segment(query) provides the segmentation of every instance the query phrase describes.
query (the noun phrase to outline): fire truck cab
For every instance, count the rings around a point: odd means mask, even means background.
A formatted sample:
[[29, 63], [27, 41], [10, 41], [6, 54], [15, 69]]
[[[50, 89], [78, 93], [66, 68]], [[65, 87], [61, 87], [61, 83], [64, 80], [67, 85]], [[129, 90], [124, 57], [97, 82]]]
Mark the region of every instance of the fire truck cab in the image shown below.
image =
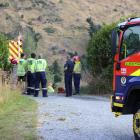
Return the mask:
[[140, 138], [140, 18], [130, 18], [125, 22], [118, 24], [118, 25], [112, 32], [111, 41], [112, 39], [112, 51], [114, 58], [114, 60], [113, 89], [114, 94], [111, 98], [111, 106], [112, 112], [114, 112], [116, 116], [122, 115], [125, 114], [133, 114], [133, 127], [134, 133], [136, 140]]

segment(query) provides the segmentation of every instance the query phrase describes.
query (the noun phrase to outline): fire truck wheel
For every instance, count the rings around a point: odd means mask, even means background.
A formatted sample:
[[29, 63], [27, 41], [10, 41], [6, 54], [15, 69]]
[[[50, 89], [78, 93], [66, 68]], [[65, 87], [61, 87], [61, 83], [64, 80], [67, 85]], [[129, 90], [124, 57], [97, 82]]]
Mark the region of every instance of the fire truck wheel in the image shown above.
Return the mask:
[[133, 130], [135, 138], [135, 140], [140, 140], [140, 109], [136, 110], [138, 111], [133, 115]]

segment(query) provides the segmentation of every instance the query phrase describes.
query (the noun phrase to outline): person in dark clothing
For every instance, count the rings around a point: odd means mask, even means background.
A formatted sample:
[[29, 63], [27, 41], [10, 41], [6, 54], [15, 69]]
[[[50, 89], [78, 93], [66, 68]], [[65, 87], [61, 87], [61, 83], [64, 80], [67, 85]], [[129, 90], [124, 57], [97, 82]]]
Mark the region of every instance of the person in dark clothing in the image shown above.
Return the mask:
[[72, 76], [74, 65], [73, 60], [72, 62], [69, 56], [67, 56], [67, 60], [64, 66], [64, 75], [65, 83], [66, 97], [72, 96]]
[[42, 96], [44, 97], [48, 97], [47, 92], [47, 87], [45, 86], [47, 86], [46, 71], [47, 63], [45, 59], [43, 59], [41, 53], [36, 61], [35, 70], [36, 83], [35, 81], [35, 92], [34, 97], [38, 97], [40, 88], [40, 84], [41, 82], [42, 90]]
[[30, 58], [27, 59], [27, 95], [34, 95], [35, 91], [35, 68], [36, 61], [35, 57], [36, 59], [36, 54], [34, 53], [32, 53]]

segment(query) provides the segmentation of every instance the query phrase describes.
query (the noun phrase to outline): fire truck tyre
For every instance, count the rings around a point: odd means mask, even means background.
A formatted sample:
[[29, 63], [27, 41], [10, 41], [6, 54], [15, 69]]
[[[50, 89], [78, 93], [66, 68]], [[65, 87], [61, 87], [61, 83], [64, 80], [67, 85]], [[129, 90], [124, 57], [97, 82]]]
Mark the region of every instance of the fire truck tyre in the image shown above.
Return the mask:
[[133, 128], [135, 139], [136, 140], [140, 140], [140, 109], [136, 110], [138, 111], [133, 115]]

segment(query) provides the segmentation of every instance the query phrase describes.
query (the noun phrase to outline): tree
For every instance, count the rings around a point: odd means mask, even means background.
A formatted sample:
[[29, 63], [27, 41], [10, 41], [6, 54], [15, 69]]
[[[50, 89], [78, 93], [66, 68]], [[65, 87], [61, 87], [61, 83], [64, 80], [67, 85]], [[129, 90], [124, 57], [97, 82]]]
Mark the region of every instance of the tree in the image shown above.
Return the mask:
[[100, 25], [95, 25], [93, 22], [92, 18], [90, 17], [86, 19], [88, 20], [85, 21], [87, 21], [89, 25], [88, 32], [91, 38], [93, 37], [93, 34], [97, 32], [101, 27]]
[[105, 25], [96, 33], [94, 35], [89, 42], [89, 45], [87, 50], [88, 54], [88, 63], [90, 64], [92, 73], [98, 75], [98, 74], [102, 74], [107, 68], [109, 73], [104, 76], [109, 76], [110, 79], [111, 73], [112, 75], [111, 69], [113, 62], [111, 50], [111, 32], [113, 28], [114, 28], [116, 24], [112, 24], [110, 25]]
[[6, 38], [7, 37], [2, 34], [0, 34], [0, 68], [4, 70], [8, 70], [10, 66], [10, 63], [8, 61], [9, 54], [8, 45], [8, 39]]
[[92, 85], [94, 93], [98, 93], [102, 92], [103, 93], [107, 93], [111, 90], [112, 86], [113, 65], [113, 59], [111, 51], [111, 33], [112, 29], [116, 26], [116, 24], [113, 24], [109, 25], [105, 25], [99, 30], [95, 33], [94, 34], [89, 42], [89, 44], [87, 50], [87, 59], [89, 66], [89, 70], [90, 68], [93, 78], [92, 84], [91, 82], [90, 85]]

